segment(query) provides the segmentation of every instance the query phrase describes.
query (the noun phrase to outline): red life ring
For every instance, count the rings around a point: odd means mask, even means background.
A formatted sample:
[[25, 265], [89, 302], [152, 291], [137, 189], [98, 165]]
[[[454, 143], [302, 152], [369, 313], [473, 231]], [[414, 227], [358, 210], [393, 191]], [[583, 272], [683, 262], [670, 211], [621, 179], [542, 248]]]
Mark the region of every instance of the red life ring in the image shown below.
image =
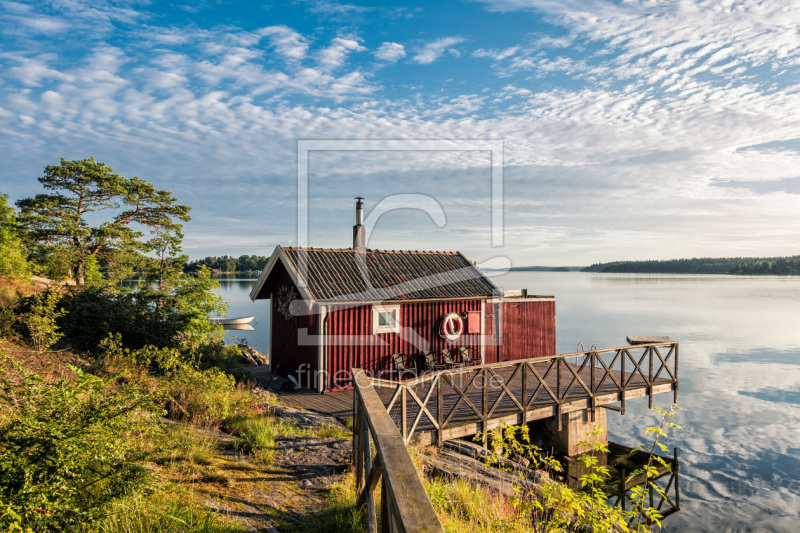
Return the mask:
[[443, 316], [440, 323], [439, 334], [442, 338], [451, 343], [457, 342], [464, 330], [464, 325], [460, 316], [454, 313], [450, 313]]

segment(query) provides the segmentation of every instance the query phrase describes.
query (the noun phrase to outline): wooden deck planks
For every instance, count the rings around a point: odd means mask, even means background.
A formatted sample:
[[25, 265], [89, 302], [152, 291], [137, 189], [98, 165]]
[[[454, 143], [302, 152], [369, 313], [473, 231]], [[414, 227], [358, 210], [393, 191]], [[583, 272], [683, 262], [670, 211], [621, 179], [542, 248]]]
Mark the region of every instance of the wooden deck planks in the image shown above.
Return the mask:
[[353, 416], [354, 394], [352, 389], [343, 390], [321, 394], [311, 389], [306, 388], [302, 388], [292, 392], [283, 392], [279, 393], [279, 398], [287, 405], [296, 407], [320, 413], [328, 414], [340, 420]]

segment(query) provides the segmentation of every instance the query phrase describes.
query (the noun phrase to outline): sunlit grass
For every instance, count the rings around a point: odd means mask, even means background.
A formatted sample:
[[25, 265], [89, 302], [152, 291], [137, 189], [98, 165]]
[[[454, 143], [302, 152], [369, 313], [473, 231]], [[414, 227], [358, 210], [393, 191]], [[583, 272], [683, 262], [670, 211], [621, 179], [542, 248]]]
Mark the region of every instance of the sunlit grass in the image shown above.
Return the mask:
[[268, 466], [273, 463], [277, 438], [281, 436], [293, 435], [298, 433], [296, 426], [291, 422], [279, 419], [269, 415], [265, 414], [237, 418], [227, 422], [226, 427], [239, 438], [240, 449], [250, 454], [251, 460]]
[[223, 513], [218, 513], [202, 508], [191, 501], [190, 495], [173, 492], [158, 492], [151, 495], [135, 494], [112, 505], [107, 516], [91, 527], [90, 531], [101, 533], [242, 533], [249, 530], [238, 525]]

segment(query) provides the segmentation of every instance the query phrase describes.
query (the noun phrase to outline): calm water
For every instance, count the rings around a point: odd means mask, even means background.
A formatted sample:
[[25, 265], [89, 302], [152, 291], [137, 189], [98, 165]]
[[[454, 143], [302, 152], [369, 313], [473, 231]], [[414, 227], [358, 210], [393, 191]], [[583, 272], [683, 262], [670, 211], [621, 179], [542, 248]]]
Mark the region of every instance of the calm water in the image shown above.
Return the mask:
[[[679, 447], [681, 462], [681, 511], [664, 522], [664, 531], [800, 531], [800, 277], [756, 277], [599, 274], [534, 272], [509, 274], [492, 279], [505, 289], [528, 288], [531, 293], [556, 296], [558, 353], [574, 352], [578, 344], [602, 348], [625, 345], [625, 335], [667, 335], [680, 342], [680, 411], [676, 420], [684, 429], [674, 431], [666, 444]], [[247, 295], [254, 280], [222, 281], [220, 291], [229, 303], [229, 316], [256, 315], [255, 331], [227, 333], [246, 338], [250, 344], [264, 352], [268, 349], [268, 303], [251, 303]], [[644, 428], [654, 422], [645, 398], [628, 402], [626, 416], [608, 411], [610, 439], [630, 447], [644, 442]], [[662, 394], [654, 400], [666, 408], [672, 400], [672, 394]]]

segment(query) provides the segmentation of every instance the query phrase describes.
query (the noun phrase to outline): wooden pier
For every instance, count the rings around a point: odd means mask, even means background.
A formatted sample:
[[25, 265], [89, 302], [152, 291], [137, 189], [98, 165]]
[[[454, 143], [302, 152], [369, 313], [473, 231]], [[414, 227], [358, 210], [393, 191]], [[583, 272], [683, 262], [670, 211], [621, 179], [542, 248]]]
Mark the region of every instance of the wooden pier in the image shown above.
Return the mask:
[[[654, 395], [673, 391], [673, 403], [677, 402], [678, 382], [678, 342], [666, 342], [588, 351], [541, 358], [520, 360], [435, 372], [399, 382], [379, 379], [369, 379], [406, 443], [412, 440], [441, 445], [445, 441], [490, 430], [504, 424], [517, 425], [555, 416], [560, 429], [563, 414], [584, 410], [593, 418], [595, 409], [604, 408], [625, 412], [626, 400], [646, 396], [651, 407]], [[302, 407], [342, 417], [353, 410], [353, 391], [340, 391], [323, 395], [295, 393], [281, 395], [284, 400]]]

